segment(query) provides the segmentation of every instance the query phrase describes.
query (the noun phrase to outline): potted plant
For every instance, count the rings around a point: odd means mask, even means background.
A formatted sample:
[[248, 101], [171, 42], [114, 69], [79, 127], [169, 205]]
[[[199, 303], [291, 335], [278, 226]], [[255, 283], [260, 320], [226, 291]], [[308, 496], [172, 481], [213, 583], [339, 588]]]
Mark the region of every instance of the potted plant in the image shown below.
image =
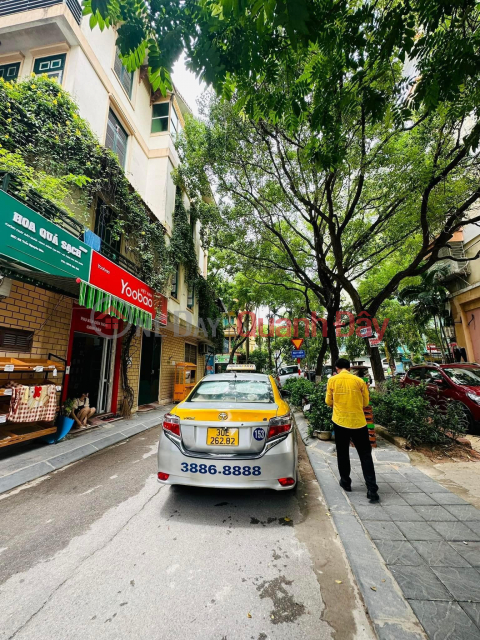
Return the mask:
[[57, 432], [50, 435], [45, 436], [41, 439], [50, 444], [54, 444], [63, 439], [70, 431], [74, 423], [74, 419], [70, 417], [73, 409], [74, 399], [67, 399], [61, 407], [57, 419]]

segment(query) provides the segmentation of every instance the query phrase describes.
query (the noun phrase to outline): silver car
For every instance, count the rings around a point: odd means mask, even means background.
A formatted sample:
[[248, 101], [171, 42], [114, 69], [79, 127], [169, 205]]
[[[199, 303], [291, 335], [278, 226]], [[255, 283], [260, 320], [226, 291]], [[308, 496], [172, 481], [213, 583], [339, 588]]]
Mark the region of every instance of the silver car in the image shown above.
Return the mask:
[[245, 489], [256, 488], [282, 490], [294, 489], [297, 481], [297, 444], [289, 407], [282, 398], [273, 377], [264, 374], [231, 372], [222, 374], [209, 375], [201, 380], [186, 399], [165, 415], [158, 450], [158, 478], [161, 483], [208, 487]]

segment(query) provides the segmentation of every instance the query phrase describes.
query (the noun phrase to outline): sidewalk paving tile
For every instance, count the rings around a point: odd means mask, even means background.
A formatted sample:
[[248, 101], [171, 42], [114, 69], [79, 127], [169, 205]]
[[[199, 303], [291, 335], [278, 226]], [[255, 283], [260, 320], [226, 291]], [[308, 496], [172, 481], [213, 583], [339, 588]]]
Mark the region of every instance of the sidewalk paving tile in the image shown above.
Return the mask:
[[461, 605], [462, 607], [472, 619], [480, 629], [480, 603], [472, 603], [462, 602]]
[[377, 504], [369, 504], [367, 505], [356, 505], [355, 508], [356, 511], [361, 520], [370, 521], [391, 521], [392, 519], [389, 514], [381, 505]]
[[399, 565], [393, 565], [389, 567], [407, 599], [422, 600], [440, 600], [447, 601], [451, 600], [450, 594], [442, 583], [433, 572], [432, 569], [424, 565], [413, 566]]
[[422, 564], [422, 559], [410, 542], [403, 540], [377, 540], [375, 543], [387, 565], [414, 565], [414, 566]]
[[[408, 506], [406, 500], [396, 492], [392, 492], [388, 493], [379, 492], [380, 496], [380, 502], [382, 506]], [[419, 495], [417, 494], [405, 494], [408, 495]]]
[[[411, 541], [418, 541], [441, 540], [441, 535], [428, 524], [424, 521], [420, 522], [396, 522], [397, 525], [407, 539]], [[450, 524], [449, 522], [444, 524]]]
[[467, 505], [467, 502], [457, 495], [451, 492], [445, 493], [431, 493], [430, 496], [438, 503], [442, 505]]
[[472, 505], [446, 505], [445, 509], [455, 516], [458, 519], [462, 521], [480, 521], [480, 511]]
[[415, 482], [414, 484], [417, 486], [419, 490], [424, 492], [430, 495], [433, 493], [450, 493], [449, 490], [444, 487], [438, 483], [434, 481], [426, 481], [424, 482]]
[[460, 522], [431, 522], [431, 526], [447, 541], [480, 541], [480, 537], [464, 524]]
[[405, 540], [405, 537], [395, 523], [391, 522], [367, 521], [364, 525], [373, 540]]
[[410, 493], [404, 495], [404, 498], [409, 505], [414, 506], [428, 506], [430, 505], [435, 506], [437, 504], [433, 498], [424, 493]]
[[451, 542], [450, 545], [463, 557], [464, 557], [469, 564], [474, 567], [480, 567], [480, 542], [469, 542], [465, 544], [464, 542]]
[[441, 567], [469, 567], [468, 563], [450, 544], [442, 540], [440, 541], [413, 541], [412, 545], [424, 559], [430, 567], [438, 566]]
[[407, 466], [402, 468], [400, 471], [402, 475], [410, 481], [414, 482], [415, 481], [422, 482], [429, 481], [431, 478], [421, 471], [411, 466]]
[[[404, 481], [404, 477], [400, 473], [396, 472], [397, 473], [389, 472], [385, 473], [376, 471], [376, 475], [378, 480], [384, 482], [388, 482], [389, 484], [394, 483], [399, 483]], [[378, 465], [377, 468], [378, 471]]]
[[432, 570], [446, 587], [453, 596], [455, 600], [469, 602], [480, 602], [480, 573], [476, 568], [432, 567]]
[[408, 455], [400, 451], [390, 450], [377, 450], [375, 453], [375, 457], [377, 461], [386, 461], [398, 463], [398, 462], [403, 463], [408, 463], [409, 459]]
[[423, 506], [419, 505], [413, 507], [417, 513], [421, 515], [427, 522], [434, 521], [456, 521], [455, 516], [448, 512], [444, 507], [439, 505], [429, 506]]
[[399, 482], [389, 482], [390, 485], [396, 492], [401, 494], [406, 493], [420, 493], [423, 491], [418, 486], [410, 482], [403, 481]]
[[471, 530], [479, 536], [480, 536], [480, 521], [472, 521], [466, 520], [465, 523]]
[[410, 605], [422, 624], [429, 638], [437, 640], [479, 640], [479, 629], [474, 624], [469, 616], [465, 614], [460, 605], [454, 602], [427, 601], [421, 600], [411, 600]]
[[408, 506], [395, 506], [384, 506], [385, 510], [390, 516], [393, 521], [398, 522], [411, 522], [418, 521], [423, 522], [424, 520], [421, 515], [415, 511], [414, 507]]

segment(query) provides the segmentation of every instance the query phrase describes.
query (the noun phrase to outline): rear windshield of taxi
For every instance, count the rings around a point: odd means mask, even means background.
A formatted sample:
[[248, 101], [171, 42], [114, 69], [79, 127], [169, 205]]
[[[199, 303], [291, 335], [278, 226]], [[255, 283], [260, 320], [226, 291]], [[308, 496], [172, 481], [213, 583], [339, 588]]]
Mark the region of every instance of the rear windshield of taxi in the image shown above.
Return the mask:
[[272, 386], [269, 380], [239, 380], [234, 379], [230, 380], [202, 381], [189, 398], [187, 402], [226, 402], [249, 403], [273, 403], [274, 401]]

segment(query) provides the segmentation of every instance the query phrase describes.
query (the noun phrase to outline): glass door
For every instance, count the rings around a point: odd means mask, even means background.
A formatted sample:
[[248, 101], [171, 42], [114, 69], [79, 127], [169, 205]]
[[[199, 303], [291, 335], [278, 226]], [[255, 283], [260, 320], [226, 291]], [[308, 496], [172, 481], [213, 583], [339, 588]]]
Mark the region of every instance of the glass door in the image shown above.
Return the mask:
[[97, 408], [97, 413], [101, 414], [105, 413], [109, 410], [108, 403], [109, 394], [112, 359], [113, 344], [114, 340], [103, 338], [103, 349], [100, 375], [100, 379]]

